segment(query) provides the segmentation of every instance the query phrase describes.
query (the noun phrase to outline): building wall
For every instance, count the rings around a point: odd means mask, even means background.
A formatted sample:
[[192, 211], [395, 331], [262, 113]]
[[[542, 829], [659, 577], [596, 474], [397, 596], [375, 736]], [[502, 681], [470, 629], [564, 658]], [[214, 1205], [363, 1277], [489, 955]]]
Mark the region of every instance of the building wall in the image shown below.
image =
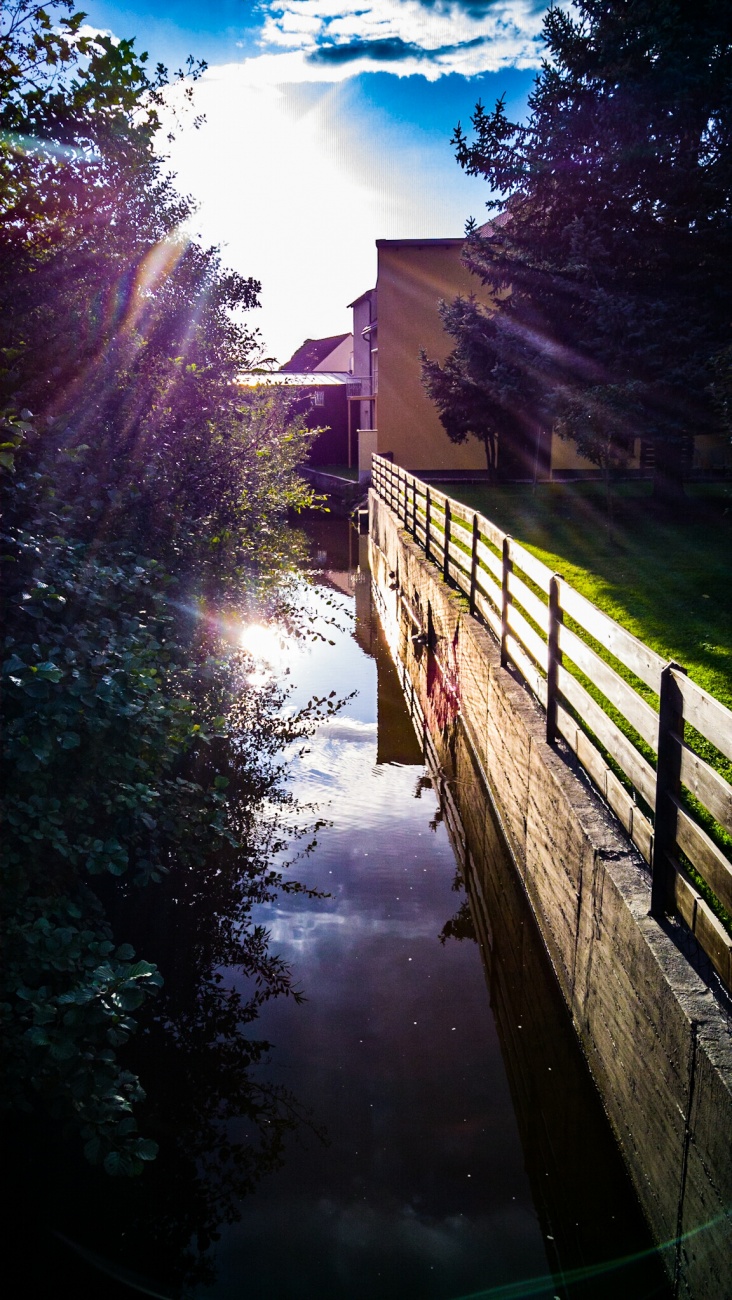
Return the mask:
[[353, 349], [353, 336], [349, 335], [339, 344], [318, 364], [314, 368], [314, 372], [323, 371], [329, 372], [334, 371], [348, 372], [351, 368]]
[[729, 472], [732, 468], [732, 446], [728, 437], [724, 435], [714, 434], [699, 434], [694, 441], [693, 468], [702, 473]]
[[370, 344], [368, 335], [364, 336], [364, 331], [369, 325], [375, 312], [374, 291], [368, 291], [353, 303], [353, 375], [362, 378], [368, 377], [370, 373]]
[[[443, 329], [438, 310], [439, 301], [472, 294], [487, 306], [494, 300], [488, 290], [461, 264], [462, 239], [437, 240], [379, 240], [377, 286], [379, 381], [376, 419], [380, 454], [393, 452], [395, 462], [410, 470], [486, 470], [484, 448], [472, 437], [463, 445], [451, 444], [421, 383], [420, 351], [422, 347], [430, 358], [442, 363], [451, 350], [451, 341]], [[573, 443], [548, 434], [538, 473], [544, 478], [551, 458], [551, 471], [560, 474], [598, 474], [597, 467], [578, 453]], [[535, 460], [533, 446], [524, 457], [525, 465], [512, 456], [508, 475], [531, 476]], [[632, 471], [640, 468], [640, 439], [636, 439], [625, 468]], [[721, 452], [709, 442], [694, 461], [720, 460]], [[502, 458], [499, 446], [499, 475]]]
[[[320, 390], [311, 387], [289, 388], [289, 395], [293, 400], [294, 409], [304, 416], [308, 428], [322, 430], [314, 440], [307, 457], [307, 464], [313, 466], [346, 464], [348, 455], [347, 438], [347, 384], [326, 385]], [[321, 402], [316, 401], [318, 390], [321, 395]]]
[[[376, 319], [376, 290], [370, 290], [353, 304], [353, 377], [362, 381], [362, 392], [370, 399], [372, 392], [372, 355], [372, 335], [369, 328]], [[353, 454], [356, 458], [357, 430], [375, 427], [374, 403], [370, 400], [351, 400], [351, 417]]]
[[451, 342], [443, 330], [438, 311], [438, 302], [472, 294], [488, 304], [488, 293], [460, 262], [463, 239], [437, 241], [377, 241], [378, 259], [377, 298], [378, 310], [379, 379], [377, 413], [380, 453], [393, 452], [395, 462], [410, 470], [446, 469], [485, 470], [486, 464], [482, 445], [472, 438], [464, 445], [451, 444], [440, 422], [437, 411], [422, 387], [419, 354], [422, 347], [430, 358], [443, 362], [451, 349]]

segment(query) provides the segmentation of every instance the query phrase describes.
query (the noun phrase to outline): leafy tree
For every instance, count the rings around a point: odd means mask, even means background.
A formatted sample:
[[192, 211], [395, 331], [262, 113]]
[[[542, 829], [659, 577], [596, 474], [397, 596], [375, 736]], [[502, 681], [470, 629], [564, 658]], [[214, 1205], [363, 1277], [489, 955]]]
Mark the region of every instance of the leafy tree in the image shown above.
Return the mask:
[[498, 365], [496, 354], [501, 345], [506, 322], [499, 312], [489, 314], [473, 299], [458, 298], [453, 303], [440, 305], [444, 329], [455, 342], [455, 347], [442, 366], [422, 355], [422, 372], [427, 391], [437, 407], [445, 430], [453, 443], [464, 443], [471, 434], [484, 446], [488, 473], [492, 481], [499, 472], [506, 473], [507, 448], [518, 446], [525, 454], [514, 458], [512, 468], [522, 477], [531, 472], [537, 437], [541, 429], [541, 392], [532, 379], [527, 347], [521, 336], [514, 336], [509, 354]]
[[[254, 598], [286, 605], [287, 511], [311, 500], [295, 470], [311, 437], [279, 398], [241, 394], [235, 380], [260, 345], [240, 313], [256, 305], [257, 282], [222, 270], [216, 250], [204, 249], [184, 233], [191, 204], [179, 196], [153, 147], [167, 77], [163, 68], [149, 75], [132, 42], [82, 36], [82, 19], [65, 0], [12, 0], [0, 17], [0, 483], [3, 499], [3, 678], [6, 832], [2, 843], [5, 950], [0, 1007], [5, 1043], [4, 1099], [27, 1109], [51, 1111], [81, 1134], [87, 1158], [113, 1173], [139, 1173], [156, 1148], [137, 1128], [142, 1087], [127, 1054], [146, 1000], [162, 986], [162, 973], [127, 943], [124, 900], [135, 915], [144, 889], [150, 907], [160, 906], [162, 882], [175, 874], [179, 894], [208, 874], [243, 880], [227, 935], [223, 920], [210, 938], [212, 961], [192, 963], [211, 1007], [216, 964], [231, 961], [254, 900], [270, 896], [281, 880], [266, 858], [274, 834], [262, 811], [287, 807], [277, 753], [308, 719], [285, 723], [277, 693], [254, 692], [224, 633], [233, 591], [239, 616]], [[290, 991], [290, 977], [259, 934], [239, 945], [240, 963], [265, 997]], [[185, 1036], [166, 989], [162, 1024]]]
[[714, 359], [729, 348], [732, 300], [729, 276], [732, 102], [732, 22], [728, 9], [706, 0], [574, 0], [575, 15], [554, 7], [545, 18], [546, 59], [530, 97], [530, 118], [525, 125], [509, 122], [501, 99], [490, 113], [477, 104], [470, 140], [458, 124], [454, 137], [458, 162], [470, 173], [488, 179], [499, 216], [488, 228], [469, 230], [464, 261], [499, 294], [492, 312], [457, 304], [445, 310], [446, 326], [461, 341], [444, 370], [426, 369], [427, 388], [451, 410], [445, 395], [446, 373], [456, 391], [477, 386], [500, 415], [502, 439], [526, 442], [526, 419], [581, 441], [583, 452], [609, 471], [637, 435], [653, 442], [655, 450], [654, 494], [668, 501], [680, 493], [685, 450], [692, 435], [715, 428]]

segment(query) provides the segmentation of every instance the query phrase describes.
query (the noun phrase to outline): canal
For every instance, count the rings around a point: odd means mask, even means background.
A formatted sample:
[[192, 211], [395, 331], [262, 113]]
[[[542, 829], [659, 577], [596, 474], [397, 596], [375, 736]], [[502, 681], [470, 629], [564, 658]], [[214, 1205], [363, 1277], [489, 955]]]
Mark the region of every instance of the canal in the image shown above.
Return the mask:
[[[515, 873], [494, 828], [490, 858], [467, 883], [461, 876], [450, 774], [426, 755], [411, 720], [374, 603], [366, 542], [346, 521], [315, 517], [306, 524], [312, 558], [303, 593], [321, 640], [262, 643], [261, 680], [271, 674], [292, 681], [289, 709], [334, 692], [344, 705], [289, 755], [291, 788], [311, 821], [323, 820], [314, 848], [291, 868], [311, 893], [282, 892], [258, 907], [252, 919], [270, 933], [270, 950], [288, 963], [304, 1000], [275, 996], [258, 1009], [254, 1035], [271, 1046], [234, 1067], [247, 1077], [237, 1107], [222, 1095], [231, 1048], [224, 1042], [215, 1069], [196, 1073], [195, 1052], [154, 1067], [174, 1116], [186, 1114], [196, 1141], [178, 1136], [173, 1119], [158, 1162], [136, 1183], [97, 1176], [46, 1133], [12, 1135], [9, 1175], [16, 1196], [9, 1257], [28, 1279], [24, 1294], [41, 1294], [58, 1281], [73, 1295], [114, 1299], [138, 1294], [218, 1300], [515, 1300], [527, 1296], [566, 1300], [638, 1300], [669, 1295], [662, 1268], [575, 1037]], [[217, 977], [246, 1003], [252, 988], [225, 968]], [[226, 1130], [222, 1153], [209, 1150], [219, 1123]], [[182, 971], [190, 948], [180, 942], [176, 959]], [[176, 1141], [187, 1156], [176, 1167]]]
[[466, 897], [447, 828], [444, 773], [428, 770], [371, 595], [367, 542], [345, 521], [316, 519], [309, 527], [316, 573], [309, 601], [328, 616], [337, 597], [339, 629], [327, 643], [283, 654], [295, 685], [293, 704], [326, 692], [355, 693], [294, 762], [294, 792], [331, 822], [301, 872], [306, 882], [330, 896], [314, 900], [283, 896], [263, 913], [275, 948], [292, 966], [308, 1000], [300, 1007], [283, 998], [267, 1005], [259, 1028], [274, 1045], [268, 1077], [291, 1088], [323, 1130], [324, 1140], [301, 1138], [216, 1245], [217, 1281], [199, 1294], [222, 1300], [246, 1295], [261, 1300], [454, 1298], [467, 1295], [577, 1297], [666, 1295], [665, 1281], [628, 1179], [578, 1048], [529, 911], [507, 858], [492, 864], [494, 914], [476, 919], [493, 933], [490, 969]]

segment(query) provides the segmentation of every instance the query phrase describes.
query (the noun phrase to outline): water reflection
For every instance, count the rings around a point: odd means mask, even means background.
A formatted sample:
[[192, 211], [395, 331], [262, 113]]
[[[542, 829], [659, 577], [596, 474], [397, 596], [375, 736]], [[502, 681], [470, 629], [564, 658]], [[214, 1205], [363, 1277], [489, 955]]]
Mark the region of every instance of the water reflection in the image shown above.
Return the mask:
[[[293, 793], [332, 823], [295, 872], [319, 893], [253, 897], [240, 870], [195, 880], [183, 870], [170, 877], [154, 911], [135, 916], [137, 941], [166, 970], [166, 1015], [139, 1044], [140, 1068], [149, 1082], [149, 1116], [161, 1141], [161, 1160], [132, 1187], [87, 1170], [50, 1130], [35, 1145], [16, 1132], [18, 1226], [51, 1223], [83, 1251], [44, 1236], [46, 1290], [56, 1275], [75, 1296], [128, 1296], [141, 1292], [219, 1300], [449, 1300], [470, 1295], [565, 1297], [616, 1296], [619, 1283], [628, 1300], [665, 1294], [656, 1261], [604, 1277], [585, 1274], [606, 1259], [645, 1251], [650, 1244], [515, 879], [455, 729], [439, 753], [412, 721], [373, 605], [364, 540], [342, 520], [314, 520], [308, 529], [319, 573], [308, 598], [332, 623], [332, 644], [288, 646], [295, 708], [314, 695], [359, 693], [319, 729], [293, 764]], [[256, 979], [266, 970], [276, 992], [278, 966], [273, 955], [292, 966], [307, 999], [263, 998]], [[456, 856], [467, 891], [454, 889]], [[29, 1271], [41, 1237], [30, 1233]], [[45, 1294], [31, 1279], [24, 1293]]]
[[[615, 1296], [619, 1279], [628, 1298], [667, 1294], [656, 1259], [604, 1276], [592, 1267], [611, 1258], [649, 1250], [650, 1240], [563, 1011], [512, 875], [500, 880], [488, 906], [476, 911], [474, 888], [456, 897], [454, 848], [462, 843], [444, 763], [425, 761], [371, 597], [364, 540], [337, 523], [319, 527], [315, 539], [323, 587], [353, 594], [353, 633], [295, 672], [301, 691], [318, 690], [323, 679], [360, 690], [340, 717], [322, 728], [296, 769], [297, 794], [316, 800], [332, 822], [308, 867], [308, 878], [333, 896], [316, 904], [283, 899], [265, 915], [277, 950], [294, 963], [309, 998], [301, 1009], [275, 1003], [264, 1011], [264, 1028], [277, 1047], [267, 1077], [297, 1082], [298, 1095], [327, 1125], [330, 1145], [296, 1147], [220, 1241], [218, 1284], [201, 1294], [226, 1300], [240, 1295], [243, 1278], [251, 1298], [452, 1297], [468, 1295]], [[476, 927], [484, 947], [494, 1019], [487, 1008], [483, 970], [474, 941]], [[493, 958], [485, 940], [493, 925], [504, 931]], [[474, 790], [474, 812], [485, 820], [484, 798]]]
[[276, 950], [292, 963], [308, 997], [303, 1007], [274, 1002], [262, 1011], [262, 1031], [276, 1045], [266, 1078], [290, 1085], [328, 1128], [328, 1145], [292, 1144], [286, 1162], [244, 1207], [240, 1222], [226, 1229], [217, 1251], [219, 1271], [216, 1285], [200, 1294], [223, 1299], [242, 1294], [253, 1297], [449, 1297], [542, 1274], [546, 1281], [536, 1294], [554, 1295], [543, 1234], [533, 1205], [507, 1080], [474, 947], [439, 944], [439, 933], [453, 906], [454, 857], [385, 641], [373, 614], [363, 540], [342, 526], [338, 535], [319, 527], [313, 543], [320, 560], [322, 590], [353, 594], [349, 625], [330, 649], [305, 654], [292, 673], [303, 698], [327, 684], [359, 690], [340, 715], [319, 730], [296, 767], [295, 792], [333, 821], [305, 868], [308, 881], [332, 896], [316, 902], [287, 897], [261, 912]]

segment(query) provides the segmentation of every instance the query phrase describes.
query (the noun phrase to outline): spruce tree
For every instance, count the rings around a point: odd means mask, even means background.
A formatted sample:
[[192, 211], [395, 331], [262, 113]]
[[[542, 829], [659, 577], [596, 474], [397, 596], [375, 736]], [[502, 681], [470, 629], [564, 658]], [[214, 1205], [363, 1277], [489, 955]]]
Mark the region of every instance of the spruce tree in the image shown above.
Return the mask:
[[498, 292], [491, 312], [458, 301], [444, 308], [444, 324], [458, 344], [445, 366], [426, 365], [425, 381], [449, 432], [462, 384], [475, 407], [477, 386], [500, 427], [502, 449], [512, 443], [528, 456], [538, 424], [575, 439], [581, 451], [607, 470], [620, 461], [638, 435], [655, 449], [654, 496], [667, 500], [681, 495], [685, 456], [693, 436], [718, 428], [720, 378], [732, 335], [731, 218], [732, 10], [709, 0], [574, 0], [575, 14], [552, 8], [544, 19], [547, 55], [529, 100], [530, 116], [525, 125], [509, 122], [501, 99], [490, 113], [477, 104], [471, 140], [458, 124], [453, 140], [461, 167], [488, 180], [497, 219], [481, 230], [469, 229], [464, 257], [471, 270]]

